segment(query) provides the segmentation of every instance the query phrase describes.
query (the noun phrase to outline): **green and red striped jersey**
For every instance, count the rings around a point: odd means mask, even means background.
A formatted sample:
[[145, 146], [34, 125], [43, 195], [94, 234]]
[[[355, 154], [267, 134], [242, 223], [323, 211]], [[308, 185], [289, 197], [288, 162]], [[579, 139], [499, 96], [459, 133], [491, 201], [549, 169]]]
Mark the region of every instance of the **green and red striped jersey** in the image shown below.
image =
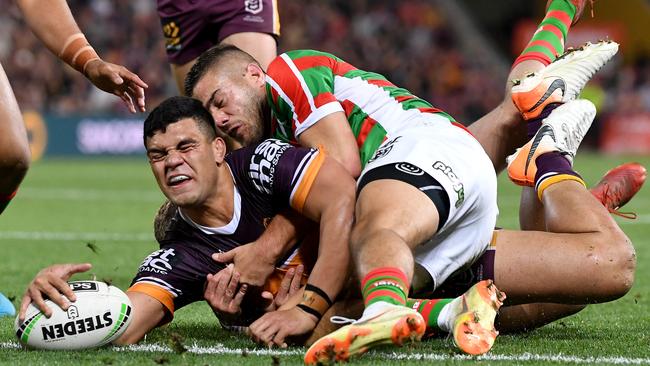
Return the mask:
[[430, 119], [439, 119], [441, 123], [455, 122], [451, 116], [434, 107], [428, 102], [415, 96], [405, 89], [397, 87], [380, 74], [361, 70], [331, 54], [312, 50], [296, 50], [281, 54], [269, 66], [266, 78], [266, 87], [267, 97], [275, 120], [273, 128], [274, 137], [293, 143], [301, 133], [327, 115], [340, 111], [345, 113], [358, 144], [362, 166], [364, 166], [384, 140], [396, 131], [401, 130], [421, 119], [423, 113], [427, 113]]

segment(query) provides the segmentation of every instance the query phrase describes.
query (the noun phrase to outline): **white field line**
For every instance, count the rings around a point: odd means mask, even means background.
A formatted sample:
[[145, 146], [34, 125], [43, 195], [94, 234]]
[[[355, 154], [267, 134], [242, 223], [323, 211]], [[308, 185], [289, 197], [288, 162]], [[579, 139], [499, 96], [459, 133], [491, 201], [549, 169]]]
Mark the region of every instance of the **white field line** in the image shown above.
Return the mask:
[[155, 190], [107, 190], [76, 188], [33, 188], [25, 187], [18, 190], [17, 197], [21, 197], [33, 199], [56, 200], [91, 201], [127, 201], [150, 202], [164, 202], [164, 198], [161, 193]]
[[[526, 353], [515, 355], [508, 355], [490, 354], [474, 357], [466, 355], [457, 355], [403, 352], [404, 353], [371, 351], [368, 355], [393, 360], [418, 361], [460, 361], [465, 360], [488, 361], [523, 362], [551, 362], [560, 363], [591, 364], [595, 363], [604, 364], [629, 365], [650, 365], [650, 358], [631, 358], [618, 356], [600, 357], [585, 357], [559, 354], [553, 355]], [[195, 345], [186, 345], [188, 353], [197, 354], [222, 355], [240, 355], [244, 352], [249, 355], [258, 356], [301, 356], [305, 353], [303, 349], [290, 349], [286, 350], [274, 349], [252, 349], [228, 348], [220, 344], [212, 347], [206, 347]], [[113, 347], [112, 349], [119, 352], [157, 352], [172, 353], [172, 349], [165, 345], [155, 344], [142, 344], [123, 347]], [[0, 342], [0, 349], [19, 349], [22, 347], [16, 342]]]
[[154, 242], [153, 232], [149, 233], [127, 233], [99, 232], [95, 233], [89, 232], [53, 232], [31, 231], [0, 231], [0, 240], [4, 239], [19, 240], [37, 240], [60, 241], [123, 241], [127, 242], [138, 241], [142, 242], [147, 241]]

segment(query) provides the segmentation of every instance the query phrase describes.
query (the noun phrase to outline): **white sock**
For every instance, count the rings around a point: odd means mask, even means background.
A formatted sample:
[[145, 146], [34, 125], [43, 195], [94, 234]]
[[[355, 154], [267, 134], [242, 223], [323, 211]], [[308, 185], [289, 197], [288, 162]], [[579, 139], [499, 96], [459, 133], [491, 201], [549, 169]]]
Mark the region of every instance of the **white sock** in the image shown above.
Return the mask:
[[454, 321], [462, 309], [462, 296], [459, 296], [444, 306], [443, 306], [437, 319], [437, 324], [440, 329], [450, 334], [453, 331]]

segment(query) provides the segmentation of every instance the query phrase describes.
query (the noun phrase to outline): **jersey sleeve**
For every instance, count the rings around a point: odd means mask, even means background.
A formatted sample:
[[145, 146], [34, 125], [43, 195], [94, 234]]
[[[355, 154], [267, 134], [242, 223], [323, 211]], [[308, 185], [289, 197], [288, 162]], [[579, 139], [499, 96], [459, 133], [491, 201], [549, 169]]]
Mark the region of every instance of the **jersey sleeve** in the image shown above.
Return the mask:
[[318, 173], [324, 161], [325, 155], [322, 151], [315, 149], [295, 147], [275, 139], [267, 139], [257, 146], [250, 157], [249, 177], [253, 185], [260, 193], [268, 195], [275, 203], [292, 207], [301, 213], [309, 192]]
[[327, 115], [344, 110], [334, 95], [334, 84], [337, 66], [343, 62], [331, 54], [309, 50], [298, 50], [280, 54], [269, 66], [266, 81], [267, 97], [277, 123], [274, 135], [286, 141], [291, 141], [293, 137], [297, 137], [308, 128]]

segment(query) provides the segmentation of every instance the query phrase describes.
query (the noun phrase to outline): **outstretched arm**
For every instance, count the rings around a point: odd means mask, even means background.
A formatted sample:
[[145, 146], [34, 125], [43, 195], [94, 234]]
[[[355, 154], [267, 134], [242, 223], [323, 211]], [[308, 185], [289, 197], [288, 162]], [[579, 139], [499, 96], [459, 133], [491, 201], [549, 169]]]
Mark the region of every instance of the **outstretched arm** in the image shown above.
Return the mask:
[[102, 60], [88, 42], [75, 21], [66, 2], [62, 0], [16, 0], [21, 10], [27, 23], [37, 37], [46, 45], [48, 49], [62, 60], [83, 74], [97, 87], [106, 92], [114, 94], [123, 100], [132, 113], [136, 112], [135, 103], [141, 112], [145, 112], [145, 104], [144, 89], [148, 86], [138, 76], [122, 66], [109, 63]]

